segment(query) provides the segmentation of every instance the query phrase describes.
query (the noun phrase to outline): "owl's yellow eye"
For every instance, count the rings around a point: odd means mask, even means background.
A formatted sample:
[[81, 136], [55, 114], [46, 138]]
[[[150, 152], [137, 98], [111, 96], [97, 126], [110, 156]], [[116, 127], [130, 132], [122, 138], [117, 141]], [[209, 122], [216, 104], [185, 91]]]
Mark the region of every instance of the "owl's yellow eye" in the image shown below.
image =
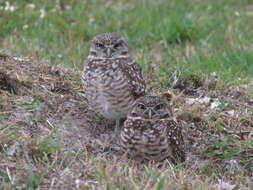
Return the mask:
[[159, 110], [164, 108], [166, 106], [163, 104], [158, 104], [160, 105], [156, 105], [154, 109], [155, 110]]
[[100, 43], [96, 43], [96, 47], [103, 48], [104, 48], [104, 45]]
[[138, 104], [137, 107], [142, 110], [145, 110], [146, 109], [145, 105], [141, 104]]
[[136, 113], [132, 113], [132, 115], [131, 113], [132, 117], [137, 117], [139, 115]]
[[114, 47], [116, 49], [120, 47], [121, 45], [122, 47], [122, 43], [120, 42], [116, 44], [112, 47]]

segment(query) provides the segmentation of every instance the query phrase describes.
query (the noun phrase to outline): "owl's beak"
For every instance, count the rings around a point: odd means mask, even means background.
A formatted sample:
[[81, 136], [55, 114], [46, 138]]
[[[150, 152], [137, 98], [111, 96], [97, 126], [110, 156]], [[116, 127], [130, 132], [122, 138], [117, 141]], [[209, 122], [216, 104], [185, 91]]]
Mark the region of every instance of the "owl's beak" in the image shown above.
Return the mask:
[[107, 56], [110, 57], [111, 57], [112, 53], [112, 49], [111, 48], [107, 48], [106, 51]]
[[149, 119], [152, 119], [152, 110], [150, 108], [148, 114]]

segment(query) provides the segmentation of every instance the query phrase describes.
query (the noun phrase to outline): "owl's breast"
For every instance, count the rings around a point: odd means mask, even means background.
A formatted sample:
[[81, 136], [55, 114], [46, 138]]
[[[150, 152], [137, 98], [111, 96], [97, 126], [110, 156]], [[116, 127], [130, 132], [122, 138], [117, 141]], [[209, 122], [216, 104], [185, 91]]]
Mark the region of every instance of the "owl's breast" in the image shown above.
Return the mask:
[[128, 82], [128, 80], [121, 69], [116, 67], [113, 62], [112, 64], [106, 64], [108, 65], [101, 64], [94, 68], [85, 70], [85, 77], [84, 77], [86, 81], [84, 85], [86, 90], [86, 96], [90, 105], [94, 108], [94, 110], [100, 113], [106, 118], [115, 120], [116, 119], [125, 117], [127, 113], [135, 99], [131, 93]]
[[121, 133], [121, 143], [123, 148], [127, 150], [130, 155], [135, 158], [142, 157], [143, 159], [160, 161], [168, 157], [172, 154], [172, 150], [169, 143], [165, 132], [163, 131], [164, 127], [156, 126], [157, 122], [159, 123], [159, 121], [152, 121], [139, 118], [137, 119], [130, 119], [128, 118], [125, 122], [124, 127]]

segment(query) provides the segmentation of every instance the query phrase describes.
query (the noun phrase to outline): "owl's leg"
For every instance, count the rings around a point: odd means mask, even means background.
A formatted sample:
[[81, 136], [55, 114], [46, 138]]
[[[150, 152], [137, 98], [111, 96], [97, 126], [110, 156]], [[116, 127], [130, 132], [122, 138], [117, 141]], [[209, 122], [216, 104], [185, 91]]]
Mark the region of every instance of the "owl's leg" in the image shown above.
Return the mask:
[[117, 119], [116, 122], [115, 130], [115, 134], [117, 134], [119, 132], [120, 128], [120, 119]]

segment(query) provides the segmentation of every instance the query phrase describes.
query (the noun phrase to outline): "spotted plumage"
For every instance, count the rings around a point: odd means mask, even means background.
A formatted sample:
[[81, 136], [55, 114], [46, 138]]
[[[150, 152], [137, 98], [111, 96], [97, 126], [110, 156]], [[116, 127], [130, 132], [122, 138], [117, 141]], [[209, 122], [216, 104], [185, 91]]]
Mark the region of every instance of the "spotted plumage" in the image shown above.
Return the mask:
[[95, 36], [92, 42], [89, 54], [87, 60], [87, 62], [84, 66], [84, 70], [82, 76], [83, 85], [88, 103], [93, 110], [108, 119], [118, 121], [122, 118], [125, 118], [133, 103], [136, 99], [145, 93], [145, 84], [140, 66], [134, 61], [132, 59], [128, 51], [128, 45], [122, 37], [114, 33], [108, 33]]
[[143, 96], [136, 100], [133, 106], [128, 115], [123, 128], [120, 135], [120, 139], [121, 145], [128, 155], [134, 159], [141, 161], [149, 160], [160, 161], [167, 159], [171, 160], [172, 162], [183, 161], [185, 160], [184, 143], [180, 126], [173, 116], [172, 111], [167, 101], [163, 97], [153, 96]]

